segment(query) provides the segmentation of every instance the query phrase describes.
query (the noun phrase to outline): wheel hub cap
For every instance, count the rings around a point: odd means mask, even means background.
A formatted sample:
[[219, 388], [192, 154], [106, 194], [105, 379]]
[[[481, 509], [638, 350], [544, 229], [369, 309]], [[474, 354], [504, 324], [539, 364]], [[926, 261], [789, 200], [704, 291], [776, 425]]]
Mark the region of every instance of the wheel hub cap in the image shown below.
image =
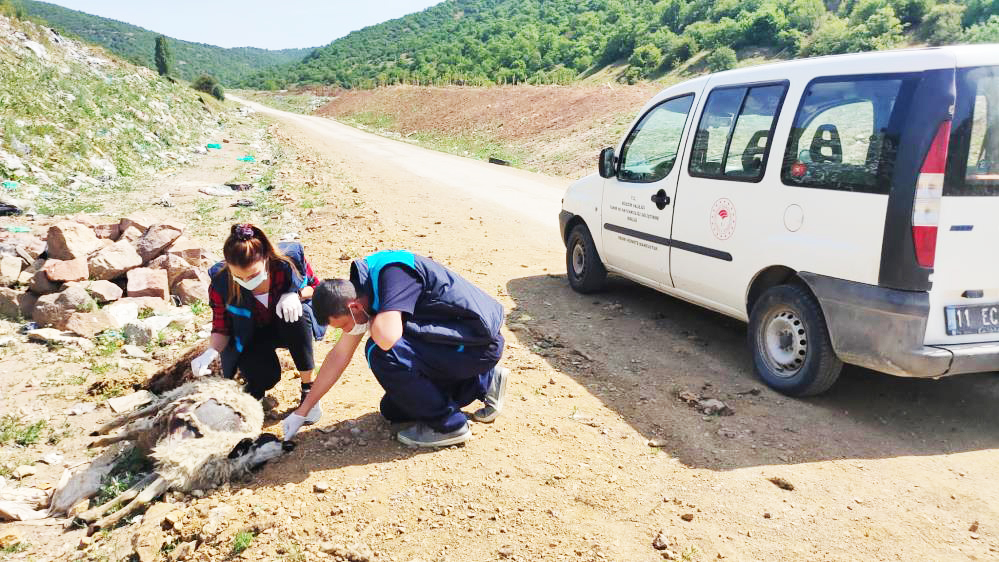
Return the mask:
[[806, 358], [808, 344], [804, 325], [794, 312], [789, 310], [784, 310], [775, 314], [769, 321], [764, 332], [764, 349], [768, 361], [776, 374], [785, 377], [791, 377], [798, 373], [802, 367]]
[[572, 263], [573, 273], [578, 277], [583, 274], [585, 266], [585, 250], [581, 244], [576, 244], [573, 249], [572, 254]]

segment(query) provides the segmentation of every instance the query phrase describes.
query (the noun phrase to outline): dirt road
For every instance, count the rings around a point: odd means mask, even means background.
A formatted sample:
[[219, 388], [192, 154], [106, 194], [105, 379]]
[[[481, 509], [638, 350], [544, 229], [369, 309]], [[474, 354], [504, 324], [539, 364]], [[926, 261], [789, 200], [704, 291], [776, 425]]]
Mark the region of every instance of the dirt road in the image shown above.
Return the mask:
[[[788, 399], [763, 388], [750, 371], [743, 325], [621, 280], [597, 297], [575, 295], [567, 286], [556, 220], [562, 181], [438, 153], [361, 132], [330, 121], [255, 107], [280, 121], [285, 132], [305, 138], [359, 178], [360, 195], [377, 211], [382, 222], [415, 250], [442, 260], [506, 301], [517, 330], [507, 357], [516, 370], [511, 411], [492, 429], [476, 426], [477, 439], [463, 449], [422, 456], [395, 451], [387, 468], [378, 457], [362, 460], [400, 486], [382, 488], [385, 496], [412, 496], [410, 508], [392, 511], [420, 536], [420, 556], [453, 560], [492, 559], [507, 544], [520, 559], [571, 559], [598, 555], [611, 560], [654, 560], [661, 556], [650, 545], [660, 528], [674, 541], [669, 549], [693, 559], [776, 560], [999, 560], [999, 490], [993, 478], [999, 458], [998, 378], [991, 374], [936, 381], [905, 380], [851, 368], [826, 396], [807, 400]], [[427, 478], [453, 489], [468, 489], [482, 507], [498, 509], [504, 533], [474, 539], [422, 529], [411, 515], [438, 501], [421, 488]], [[676, 398], [681, 390], [723, 400], [736, 412], [731, 417], [705, 416]], [[435, 454], [441, 457], [434, 470], [415, 470], [409, 463]], [[785, 491], [767, 479], [781, 476], [795, 486]], [[352, 392], [340, 389], [330, 403], [347, 400]], [[468, 509], [457, 509], [449, 518], [464, 518]], [[469, 512], [469, 529], [482, 523]]]

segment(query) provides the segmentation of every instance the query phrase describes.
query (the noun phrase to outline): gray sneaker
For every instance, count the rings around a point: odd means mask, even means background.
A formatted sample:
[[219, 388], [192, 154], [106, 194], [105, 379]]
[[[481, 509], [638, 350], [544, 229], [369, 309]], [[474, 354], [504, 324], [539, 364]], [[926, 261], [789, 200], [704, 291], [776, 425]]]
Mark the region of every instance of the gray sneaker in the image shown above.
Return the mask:
[[442, 433], [434, 430], [428, 426], [421, 423], [400, 431], [397, 435], [397, 440], [408, 446], [434, 448], [443, 447], [461, 444], [466, 442], [473, 436], [467, 422], [462, 427], [457, 430], [447, 433]]
[[500, 366], [496, 366], [493, 370], [493, 375], [490, 387], [487, 392], [483, 400], [485, 406], [479, 409], [472, 414], [472, 419], [477, 422], [482, 423], [492, 423], [502, 411], [504, 403], [508, 377], [510, 372], [507, 368]]

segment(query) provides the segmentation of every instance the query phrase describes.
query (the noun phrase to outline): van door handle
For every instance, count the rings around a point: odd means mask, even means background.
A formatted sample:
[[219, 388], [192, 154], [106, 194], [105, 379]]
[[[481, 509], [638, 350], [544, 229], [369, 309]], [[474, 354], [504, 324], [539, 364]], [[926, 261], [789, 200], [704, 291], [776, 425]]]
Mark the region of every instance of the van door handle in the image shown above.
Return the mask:
[[651, 201], [656, 204], [657, 208], [660, 210], [664, 209], [670, 202], [670, 198], [663, 189], [661, 189], [651, 197]]

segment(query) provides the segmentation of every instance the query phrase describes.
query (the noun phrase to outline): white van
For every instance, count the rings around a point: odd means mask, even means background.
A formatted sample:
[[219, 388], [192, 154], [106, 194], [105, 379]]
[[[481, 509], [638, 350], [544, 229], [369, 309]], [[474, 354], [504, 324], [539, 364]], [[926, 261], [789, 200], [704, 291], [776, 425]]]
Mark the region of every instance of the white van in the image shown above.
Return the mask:
[[560, 220], [571, 287], [582, 293], [599, 290], [609, 271], [685, 300], [747, 322], [756, 373], [771, 387], [795, 397], [822, 393], [836, 381], [844, 362], [895, 375], [936, 378], [956, 374], [999, 370], [999, 44], [844, 55], [792, 61], [713, 74], [666, 88], [646, 105], [619, 146], [601, 152], [598, 173], [575, 182], [565, 193]]

